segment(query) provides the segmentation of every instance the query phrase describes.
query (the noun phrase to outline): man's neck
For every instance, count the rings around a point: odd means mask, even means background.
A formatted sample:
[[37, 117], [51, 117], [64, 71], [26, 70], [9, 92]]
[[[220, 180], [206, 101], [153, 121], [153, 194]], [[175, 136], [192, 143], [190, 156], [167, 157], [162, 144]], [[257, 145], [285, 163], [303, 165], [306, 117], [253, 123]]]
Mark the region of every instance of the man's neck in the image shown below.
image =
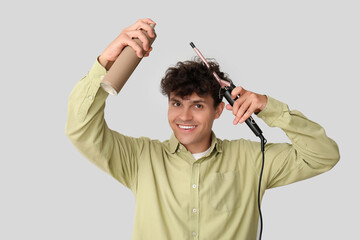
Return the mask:
[[210, 148], [212, 141], [212, 134], [211, 136], [210, 134], [209, 139], [206, 144], [202, 143], [198, 144], [188, 145], [189, 146], [184, 145], [189, 152], [193, 154], [200, 153], [204, 152], [205, 151]]

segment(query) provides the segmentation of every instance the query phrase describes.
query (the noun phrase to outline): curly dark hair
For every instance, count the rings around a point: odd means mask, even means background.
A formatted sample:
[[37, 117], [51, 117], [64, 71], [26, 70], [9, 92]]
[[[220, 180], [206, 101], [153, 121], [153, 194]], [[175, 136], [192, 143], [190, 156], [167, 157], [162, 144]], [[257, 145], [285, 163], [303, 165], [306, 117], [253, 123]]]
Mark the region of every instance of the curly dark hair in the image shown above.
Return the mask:
[[207, 59], [210, 66], [210, 71], [207, 67], [198, 57], [191, 61], [178, 62], [174, 67], [170, 67], [166, 72], [165, 75], [161, 81], [161, 90], [162, 94], [170, 97], [170, 93], [173, 93], [177, 96], [183, 98], [192, 94], [195, 93], [201, 97], [203, 97], [210, 94], [214, 100], [214, 107], [216, 108], [222, 101], [222, 94], [220, 94], [220, 86], [219, 84], [212, 74], [214, 70], [220, 78], [224, 80], [231, 81], [226, 73], [221, 72], [218, 64], [215, 60], [211, 59]]

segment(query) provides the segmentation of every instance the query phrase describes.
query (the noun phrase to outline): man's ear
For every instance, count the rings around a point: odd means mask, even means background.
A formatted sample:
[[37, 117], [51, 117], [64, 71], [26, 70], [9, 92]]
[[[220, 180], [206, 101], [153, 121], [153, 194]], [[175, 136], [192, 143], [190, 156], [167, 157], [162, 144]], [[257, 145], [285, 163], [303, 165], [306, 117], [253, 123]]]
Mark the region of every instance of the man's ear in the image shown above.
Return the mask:
[[215, 112], [216, 110], [215, 115], [215, 119], [218, 119], [221, 115], [225, 106], [225, 104], [226, 103], [222, 102], [216, 107]]

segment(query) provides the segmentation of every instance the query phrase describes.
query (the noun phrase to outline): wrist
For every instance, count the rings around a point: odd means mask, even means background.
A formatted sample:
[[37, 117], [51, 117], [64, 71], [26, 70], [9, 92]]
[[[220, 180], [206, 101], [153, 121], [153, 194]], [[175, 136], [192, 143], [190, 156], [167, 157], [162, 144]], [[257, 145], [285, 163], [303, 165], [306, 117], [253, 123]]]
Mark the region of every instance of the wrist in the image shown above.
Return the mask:
[[98, 58], [98, 62], [108, 71], [112, 65], [114, 63], [108, 60], [102, 55], [101, 54]]
[[255, 114], [257, 114], [264, 110], [267, 104], [268, 100], [267, 95], [261, 95], [261, 102], [260, 100], [261, 104], [260, 106], [255, 112]]

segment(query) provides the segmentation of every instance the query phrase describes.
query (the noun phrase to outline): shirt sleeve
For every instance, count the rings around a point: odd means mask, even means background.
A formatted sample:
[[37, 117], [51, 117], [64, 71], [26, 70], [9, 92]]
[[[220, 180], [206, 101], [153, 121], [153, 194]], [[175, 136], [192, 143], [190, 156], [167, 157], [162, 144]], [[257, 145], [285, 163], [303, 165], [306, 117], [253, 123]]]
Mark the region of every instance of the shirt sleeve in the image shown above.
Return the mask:
[[106, 71], [97, 60], [88, 74], [77, 83], [70, 95], [68, 103], [68, 112], [65, 133], [70, 140], [79, 151], [83, 155], [93, 163], [103, 170], [111, 175], [128, 188], [132, 189], [137, 177], [137, 161], [142, 144], [142, 139], [134, 138], [125, 136], [113, 130], [109, 129], [104, 118], [105, 101], [109, 94], [102, 89], [100, 85], [102, 79]]
[[265, 150], [265, 161], [263, 178], [266, 183], [266, 188], [271, 188], [284, 185], [312, 177], [329, 170], [337, 163], [340, 158], [339, 150], [336, 142], [327, 136], [325, 130], [318, 124], [308, 119], [300, 112], [296, 110], [292, 110], [285, 104], [268, 96], [268, 102], [265, 108], [257, 116], [264, 120], [266, 124], [272, 127], [279, 127], [286, 133], [292, 144], [285, 143], [267, 144]]

